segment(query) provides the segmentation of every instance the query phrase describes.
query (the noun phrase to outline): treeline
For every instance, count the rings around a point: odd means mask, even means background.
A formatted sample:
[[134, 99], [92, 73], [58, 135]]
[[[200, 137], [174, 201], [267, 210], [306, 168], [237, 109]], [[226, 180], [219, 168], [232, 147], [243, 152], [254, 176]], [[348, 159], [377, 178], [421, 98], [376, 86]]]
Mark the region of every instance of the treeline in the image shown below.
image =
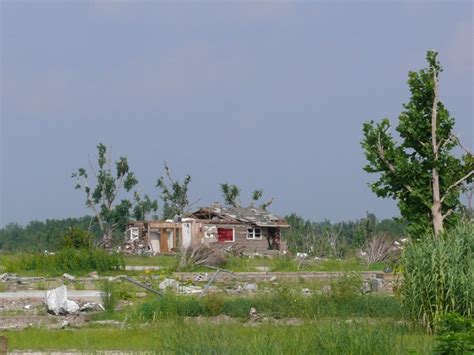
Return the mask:
[[367, 213], [366, 217], [355, 221], [345, 221], [337, 223], [332, 223], [328, 220], [321, 222], [315, 222], [310, 220], [306, 220], [294, 213], [285, 217], [291, 228], [283, 232], [283, 238], [287, 242], [289, 250], [293, 252], [302, 252], [324, 257], [344, 257], [351, 256], [364, 245], [369, 238], [386, 236], [392, 239], [404, 238], [406, 225], [402, 220], [395, 218], [378, 220], [375, 215], [371, 213]]
[[[336, 223], [332, 223], [328, 220], [317, 222], [306, 220], [294, 213], [286, 217], [291, 227], [284, 235], [284, 239], [287, 241], [289, 249], [294, 252], [305, 252], [323, 256], [346, 256], [359, 247], [371, 236], [385, 234], [393, 238], [398, 238], [404, 236], [404, 224], [395, 219], [378, 220], [372, 213], [359, 220]], [[60, 249], [65, 241], [64, 236], [72, 229], [78, 229], [88, 232], [93, 243], [101, 240], [102, 233], [96, 220], [91, 215], [78, 218], [56, 219], [48, 219], [44, 221], [32, 221], [24, 226], [14, 223], [9, 224], [0, 230], [0, 250], [9, 252], [22, 251], [35, 252], [54, 251]], [[117, 235], [117, 242], [119, 242], [122, 235]]]
[[56, 250], [60, 249], [64, 240], [64, 236], [70, 229], [75, 228], [89, 232], [92, 240], [97, 240], [102, 236], [98, 226], [90, 216], [85, 216], [78, 218], [56, 219], [48, 219], [45, 221], [31, 221], [25, 227], [16, 223], [10, 223], [0, 230], [0, 250], [10, 252], [17, 251], [40, 252]]

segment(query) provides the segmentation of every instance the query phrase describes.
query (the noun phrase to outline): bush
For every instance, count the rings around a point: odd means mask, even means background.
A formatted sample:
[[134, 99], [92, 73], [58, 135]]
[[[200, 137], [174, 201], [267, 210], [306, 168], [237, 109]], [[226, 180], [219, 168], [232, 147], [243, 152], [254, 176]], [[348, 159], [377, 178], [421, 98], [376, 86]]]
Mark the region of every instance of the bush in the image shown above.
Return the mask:
[[331, 280], [331, 294], [339, 298], [347, 298], [355, 296], [360, 294], [363, 283], [360, 273], [354, 272], [346, 272], [340, 277], [335, 278]]
[[441, 317], [436, 326], [437, 338], [437, 344], [434, 350], [435, 354], [463, 354], [474, 353], [474, 321], [471, 319], [467, 319], [455, 313], [450, 313]]
[[473, 255], [474, 245], [474, 225], [460, 225], [449, 232], [442, 234], [440, 239], [428, 234], [418, 241], [412, 241], [407, 247], [401, 258], [403, 280], [401, 291], [404, 306], [413, 320], [420, 323], [431, 332], [437, 319], [450, 312], [455, 312], [468, 317], [473, 314], [474, 285], [473, 281], [474, 269]]
[[92, 240], [90, 234], [85, 230], [78, 227], [71, 227], [63, 234], [62, 240], [63, 248], [86, 249], [90, 249], [92, 245]]
[[76, 273], [94, 271], [104, 271], [121, 270], [125, 267], [123, 257], [119, 254], [110, 254], [101, 249], [95, 249], [91, 250], [81, 249], [65, 248], [54, 254], [25, 254], [2, 256], [1, 262], [4, 267], [6, 272], [15, 273], [28, 272], [45, 273], [51, 275], [61, 275], [66, 272], [71, 273]]

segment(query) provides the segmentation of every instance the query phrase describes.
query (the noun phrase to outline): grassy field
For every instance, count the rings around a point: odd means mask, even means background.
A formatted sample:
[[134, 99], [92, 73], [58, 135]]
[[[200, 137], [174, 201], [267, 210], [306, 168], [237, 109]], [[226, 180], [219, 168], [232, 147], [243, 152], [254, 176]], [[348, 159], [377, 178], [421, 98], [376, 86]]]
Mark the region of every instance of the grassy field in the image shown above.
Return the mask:
[[[136, 293], [142, 290], [128, 283], [116, 281], [114, 288], [115, 296], [125, 304], [119, 310], [95, 314], [88, 325], [77, 328], [73, 325], [66, 329], [27, 328], [22, 330], [8, 330], [0, 333], [8, 337], [10, 350], [59, 351], [72, 350], [90, 352], [103, 350], [144, 351], [169, 354], [386, 354], [430, 353], [435, 339], [409, 324], [403, 314], [399, 299], [386, 295], [360, 295], [362, 280], [358, 271], [367, 270], [366, 266], [356, 259], [338, 260], [313, 260], [301, 263], [291, 257], [257, 258], [230, 257], [223, 267], [235, 271], [258, 271], [260, 266], [272, 271], [338, 271], [346, 273], [344, 277], [325, 280], [308, 280], [297, 278], [291, 280], [263, 281], [258, 284], [258, 293], [233, 294], [241, 281], [215, 281], [222, 291], [201, 297], [175, 294], [170, 290], [162, 297], [151, 296], [141, 299]], [[109, 260], [98, 254], [100, 260], [104, 260], [101, 275], [122, 273], [133, 274], [156, 289], [161, 279], [177, 270], [178, 258], [170, 255], [153, 257], [136, 256], [124, 257], [123, 261]], [[0, 258], [0, 263], [9, 270], [28, 275], [62, 274], [56, 265], [65, 258], [32, 256], [25, 253]], [[71, 271], [77, 266], [76, 276], [85, 274], [96, 261], [92, 258], [83, 263], [77, 258], [67, 264]], [[161, 270], [147, 272], [122, 270], [122, 265], [162, 266]], [[99, 282], [71, 282], [67, 287], [80, 289], [99, 288]], [[372, 265], [368, 270], [382, 270], [385, 264]], [[302, 288], [310, 288], [312, 296], [303, 295]], [[96, 324], [98, 320], [113, 321], [117, 324]], [[255, 318], [249, 315], [253, 307], [259, 312]], [[195, 268], [189, 271], [210, 271], [204, 268]], [[322, 292], [323, 287], [330, 286], [330, 293]], [[48, 284], [40, 284], [36, 287], [48, 288]]]
[[[31, 254], [27, 253], [7, 254], [0, 254], [0, 272], [7, 272], [20, 274], [26, 276], [42, 276], [51, 277], [60, 276], [65, 272], [71, 273], [77, 276], [83, 276], [92, 271], [97, 271], [104, 275], [114, 275], [126, 273], [132, 275], [140, 274], [132, 271], [125, 272], [124, 265], [137, 266], [160, 266], [163, 273], [171, 273], [175, 271], [210, 271], [204, 266], [191, 267], [184, 270], [178, 270], [178, 256], [167, 255], [157, 256], [130, 256], [122, 257], [118, 255], [108, 255], [101, 251], [89, 252], [85, 251], [63, 250], [54, 255]], [[337, 271], [341, 272], [358, 271], [381, 271], [388, 265], [384, 263], [377, 263], [368, 267], [359, 260], [354, 258], [348, 259], [342, 259], [306, 260], [302, 262], [288, 256], [279, 256], [271, 258], [265, 257], [257, 257], [251, 258], [231, 256], [221, 267], [235, 272], [273, 271], [280, 272], [313, 271], [318, 272]]]
[[[294, 258], [283, 256], [279, 256], [271, 258], [265, 257], [260, 257], [248, 258], [231, 256], [222, 267], [235, 272], [250, 272], [259, 271], [258, 268], [265, 267], [272, 271], [292, 272], [293, 271], [379, 271], [384, 269], [388, 265], [384, 263], [377, 263], [367, 266], [359, 260], [354, 258], [348, 259], [336, 259], [308, 260], [301, 263]], [[161, 256], [125, 256], [125, 265], [156, 266], [161, 266], [164, 268], [175, 270], [178, 264], [177, 257], [169, 255]], [[188, 271], [209, 271], [204, 267], [197, 267]]]
[[117, 328], [92, 327], [67, 330], [51, 330], [30, 328], [22, 331], [14, 331], [0, 332], [9, 338], [11, 350], [26, 350], [30, 349], [46, 351], [75, 349], [81, 351], [107, 350], [144, 351], [179, 354], [352, 354], [406, 354], [411, 353], [428, 354], [433, 344], [433, 338], [410, 328], [405, 325], [382, 322], [375, 323], [367, 320], [352, 322], [341, 320], [324, 320], [312, 323], [305, 323], [299, 326], [263, 324], [254, 327], [246, 324], [213, 324], [201, 321], [199, 325], [180, 320], [164, 321], [152, 326]]
[[389, 318], [395, 321], [403, 320], [403, 316], [400, 303], [396, 298], [389, 296], [350, 295], [344, 296], [331, 296], [315, 295], [308, 297], [282, 289], [269, 294], [260, 294], [253, 296], [227, 296], [218, 294], [205, 296], [201, 298], [192, 296], [177, 296], [169, 292], [164, 297], [150, 299], [140, 304], [128, 317], [139, 322], [152, 322], [170, 318], [226, 315], [230, 317], [247, 318], [253, 306], [259, 313], [273, 318], [289, 318], [294, 317], [308, 319], [318, 319], [322, 317], [336, 317], [340, 318], [351, 317]]

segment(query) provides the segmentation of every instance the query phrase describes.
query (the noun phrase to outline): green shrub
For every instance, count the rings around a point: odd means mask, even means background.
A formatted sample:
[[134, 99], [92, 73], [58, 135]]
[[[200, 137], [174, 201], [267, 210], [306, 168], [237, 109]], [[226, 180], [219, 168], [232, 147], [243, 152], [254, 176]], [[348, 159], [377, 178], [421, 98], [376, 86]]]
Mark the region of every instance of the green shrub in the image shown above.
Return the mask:
[[103, 271], [122, 270], [125, 266], [123, 258], [119, 253], [110, 254], [101, 249], [97, 249], [89, 250], [83, 249], [65, 248], [53, 254], [30, 254], [26, 253], [14, 255], [8, 255], [2, 256], [1, 262], [4, 267], [6, 272], [17, 273], [28, 272], [43, 273], [51, 275], [61, 275], [66, 272], [69, 273], [77, 273], [93, 271]]
[[331, 279], [330, 285], [331, 287], [331, 294], [338, 298], [347, 298], [355, 296], [360, 294], [363, 283], [360, 273], [354, 272], [345, 272], [342, 276]]
[[403, 281], [401, 291], [404, 306], [413, 320], [420, 323], [432, 332], [435, 320], [450, 312], [455, 312], [468, 317], [473, 314], [474, 287], [473, 277], [474, 271], [473, 251], [474, 247], [474, 225], [460, 225], [454, 229], [436, 238], [431, 235], [425, 235], [420, 241], [412, 241], [407, 247], [401, 258]]
[[78, 227], [70, 227], [64, 234], [62, 238], [62, 244], [63, 248], [87, 249], [90, 249], [92, 245], [92, 239], [90, 234], [85, 230]]
[[452, 354], [463, 354], [474, 353], [474, 323], [473, 319], [467, 319], [455, 313], [449, 313], [442, 316], [436, 325], [437, 340], [437, 344], [434, 350], [435, 354], [441, 354], [445, 355]]
[[222, 295], [216, 294], [210, 294], [210, 295], [204, 298], [203, 301], [203, 305], [204, 313], [209, 316], [216, 316], [222, 314], [223, 309], [225, 301], [224, 297]]

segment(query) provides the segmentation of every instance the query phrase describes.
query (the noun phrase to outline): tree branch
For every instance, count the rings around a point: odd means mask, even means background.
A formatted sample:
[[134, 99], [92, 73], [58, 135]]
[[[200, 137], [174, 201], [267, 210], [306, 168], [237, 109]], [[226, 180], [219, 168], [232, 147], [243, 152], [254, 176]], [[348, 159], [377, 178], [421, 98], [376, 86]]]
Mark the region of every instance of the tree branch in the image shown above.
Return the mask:
[[474, 171], [470, 171], [470, 172], [458, 180], [447, 188], [443, 196], [440, 201], [441, 201], [442, 204], [443, 202], [447, 196], [449, 191], [459, 185], [466, 180], [472, 175], [474, 174]]
[[[380, 137], [380, 133], [378, 134], [377, 151], [378, 153], [380, 158], [386, 165], [389, 170], [392, 174], [397, 175], [397, 173], [395, 167], [387, 160], [385, 156], [385, 152], [382, 146]], [[403, 185], [411, 194], [414, 190], [409, 185], [404, 183]]]
[[452, 134], [451, 133], [450, 138], [454, 138], [457, 142], [459, 146], [460, 146], [462, 150], [464, 150], [467, 154], [472, 156], [473, 155], [471, 151], [462, 144], [460, 140], [456, 135]]
[[[96, 217], [99, 223], [100, 228], [105, 234], [104, 224], [102, 218], [100, 214], [97, 210], [96, 205], [92, 199], [90, 189], [88, 185], [88, 181], [86, 177], [83, 176], [83, 181], [82, 183], [83, 189], [86, 193], [86, 197], [89, 205]], [[78, 178], [78, 180], [80, 184], [80, 180]]]
[[454, 211], [453, 209], [449, 209], [442, 217], [442, 221], [443, 220], [453, 213]]

